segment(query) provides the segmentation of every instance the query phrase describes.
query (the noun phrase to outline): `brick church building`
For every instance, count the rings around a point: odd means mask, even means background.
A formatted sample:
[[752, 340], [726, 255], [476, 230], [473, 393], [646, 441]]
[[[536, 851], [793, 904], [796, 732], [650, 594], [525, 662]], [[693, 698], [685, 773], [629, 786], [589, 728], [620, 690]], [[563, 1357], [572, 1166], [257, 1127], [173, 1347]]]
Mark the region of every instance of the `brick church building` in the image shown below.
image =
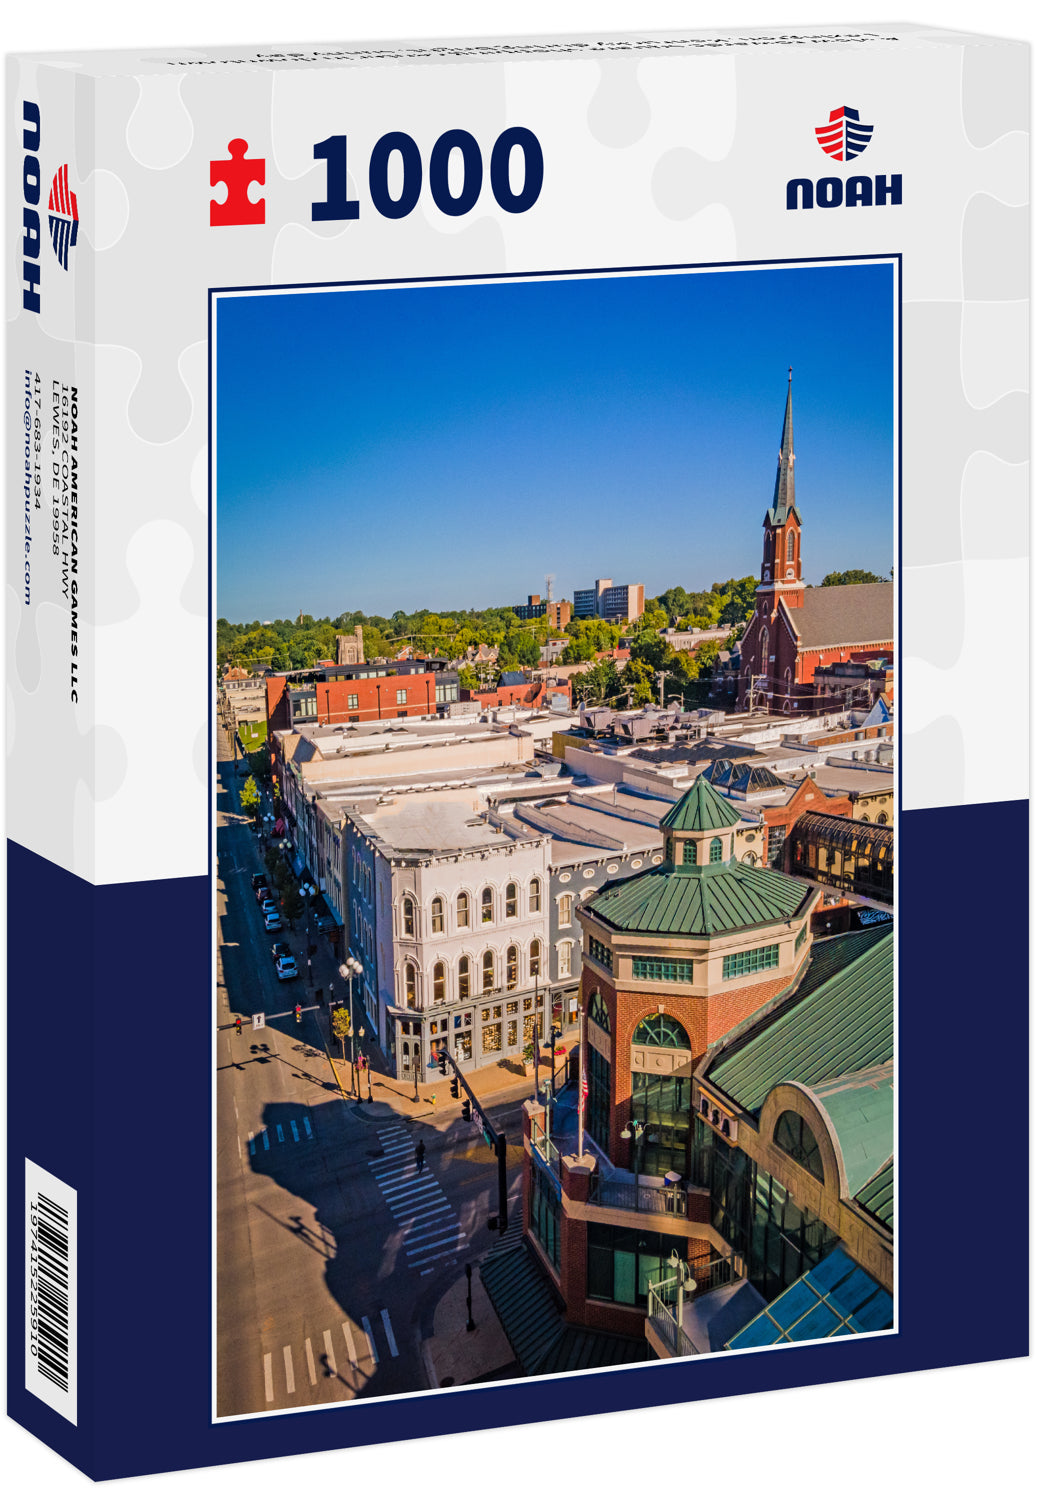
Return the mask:
[[788, 714], [800, 713], [812, 708], [820, 697], [814, 681], [816, 668], [836, 663], [860, 662], [893, 656], [893, 585], [882, 583], [808, 588], [804, 582], [801, 557], [802, 517], [796, 504], [791, 383], [790, 375], [772, 503], [763, 522], [765, 537], [756, 606], [742, 638], [738, 706]]

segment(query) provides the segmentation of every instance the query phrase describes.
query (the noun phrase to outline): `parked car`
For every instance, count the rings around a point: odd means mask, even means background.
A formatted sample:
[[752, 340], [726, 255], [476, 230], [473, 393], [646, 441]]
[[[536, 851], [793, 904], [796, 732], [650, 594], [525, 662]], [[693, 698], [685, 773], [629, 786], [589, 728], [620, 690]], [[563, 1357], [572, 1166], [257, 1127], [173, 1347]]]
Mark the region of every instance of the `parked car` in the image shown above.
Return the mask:
[[269, 897], [261, 904], [261, 909], [264, 914], [271, 912], [278, 912], [279, 908], [278, 904], [273, 898]]
[[273, 911], [264, 913], [264, 923], [267, 931], [273, 931], [282, 930], [282, 923], [281, 918], [277, 911]]
[[276, 962], [281, 957], [291, 956], [291, 948], [286, 942], [278, 941], [271, 946], [272, 957]]
[[254, 873], [251, 878], [252, 890], [257, 893], [261, 888], [266, 887], [267, 879], [262, 873]]
[[298, 969], [295, 957], [291, 953], [279, 957], [276, 962], [276, 968], [277, 976], [280, 981], [295, 979], [298, 975]]
[[256, 888], [256, 897], [258, 904], [263, 904], [265, 900], [269, 899], [271, 894], [269, 889], [266, 885], [262, 885]]

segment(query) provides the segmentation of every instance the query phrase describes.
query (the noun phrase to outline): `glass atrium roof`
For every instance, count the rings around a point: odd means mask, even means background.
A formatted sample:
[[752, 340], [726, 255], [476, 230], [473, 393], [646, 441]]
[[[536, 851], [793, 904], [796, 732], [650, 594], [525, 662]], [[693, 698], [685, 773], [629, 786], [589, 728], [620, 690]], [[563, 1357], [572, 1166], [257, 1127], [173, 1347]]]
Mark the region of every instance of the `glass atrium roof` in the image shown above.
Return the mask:
[[726, 1344], [725, 1348], [735, 1350], [878, 1331], [891, 1327], [893, 1318], [893, 1298], [842, 1250], [838, 1248], [788, 1288]]

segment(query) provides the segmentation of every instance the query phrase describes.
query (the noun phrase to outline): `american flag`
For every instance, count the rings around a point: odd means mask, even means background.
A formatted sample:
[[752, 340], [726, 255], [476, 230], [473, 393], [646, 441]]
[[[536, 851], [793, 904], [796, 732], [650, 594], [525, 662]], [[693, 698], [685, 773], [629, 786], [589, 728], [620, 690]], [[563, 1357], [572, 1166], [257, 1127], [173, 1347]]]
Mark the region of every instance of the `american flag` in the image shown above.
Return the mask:
[[580, 1091], [580, 1099], [583, 1108], [588, 1095], [588, 1084], [587, 1077], [584, 1071], [581, 1076]]

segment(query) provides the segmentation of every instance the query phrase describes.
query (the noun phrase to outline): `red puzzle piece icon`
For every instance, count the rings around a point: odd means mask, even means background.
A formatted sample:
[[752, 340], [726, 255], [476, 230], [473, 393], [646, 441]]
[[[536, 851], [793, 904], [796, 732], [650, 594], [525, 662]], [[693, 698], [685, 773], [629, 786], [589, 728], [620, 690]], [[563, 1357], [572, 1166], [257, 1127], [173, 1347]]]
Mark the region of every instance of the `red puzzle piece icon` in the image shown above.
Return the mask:
[[255, 204], [249, 200], [248, 191], [250, 183], [265, 184], [266, 163], [264, 158], [247, 158], [248, 142], [240, 137], [229, 141], [230, 159], [210, 161], [210, 184], [213, 188], [223, 181], [227, 188], [227, 200], [223, 203], [210, 199], [210, 226], [261, 224], [265, 223], [265, 199], [261, 198]]

